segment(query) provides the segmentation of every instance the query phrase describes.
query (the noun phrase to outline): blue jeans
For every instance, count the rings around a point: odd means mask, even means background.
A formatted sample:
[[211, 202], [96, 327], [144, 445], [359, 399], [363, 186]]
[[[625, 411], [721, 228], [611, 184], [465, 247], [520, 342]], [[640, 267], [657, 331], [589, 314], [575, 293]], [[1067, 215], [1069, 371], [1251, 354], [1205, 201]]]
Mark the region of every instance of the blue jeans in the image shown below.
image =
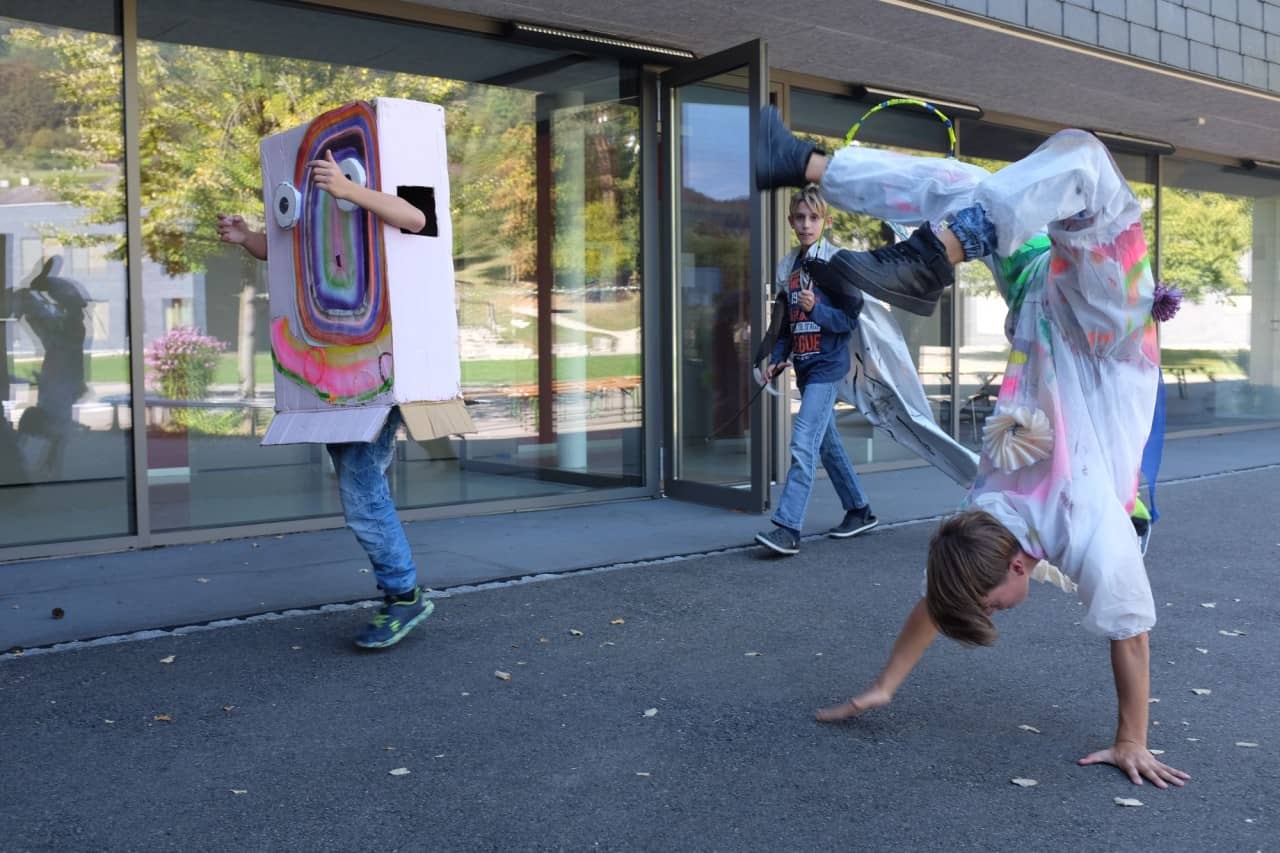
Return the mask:
[[392, 498], [386, 472], [394, 456], [396, 432], [402, 421], [398, 408], [393, 408], [378, 436], [371, 442], [334, 443], [326, 445], [338, 477], [339, 492], [346, 522], [367, 554], [377, 577], [379, 588], [391, 595], [412, 591], [417, 584], [415, 564]]
[[835, 424], [834, 406], [838, 383], [807, 383], [801, 392], [801, 407], [793, 422], [793, 433], [790, 447], [792, 460], [784, 488], [772, 520], [776, 524], [800, 532], [812, 492], [816, 465], [819, 459], [825, 468], [846, 512], [867, 506], [868, 501], [860, 486], [855, 470], [844, 449]]

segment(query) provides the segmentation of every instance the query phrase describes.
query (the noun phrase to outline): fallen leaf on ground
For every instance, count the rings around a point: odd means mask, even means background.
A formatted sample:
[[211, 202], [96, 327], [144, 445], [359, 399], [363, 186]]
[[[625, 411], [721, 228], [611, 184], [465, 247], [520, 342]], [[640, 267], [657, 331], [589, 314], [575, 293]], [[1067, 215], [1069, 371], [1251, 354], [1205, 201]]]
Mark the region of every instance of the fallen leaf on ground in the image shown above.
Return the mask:
[[109, 719], [105, 719], [102, 721], [106, 724], [113, 724], [116, 722], [113, 720]]
[[744, 654], [746, 656], [752, 657], [757, 656], [763, 656], [763, 653], [758, 651], [750, 651]]
[[1200, 606], [1204, 608], [1216, 608], [1216, 602], [1203, 602]]
[[621, 625], [625, 624], [625, 620], [622, 618], [615, 618], [609, 621], [611, 625]]
[[1163, 755], [1165, 752], [1165, 750], [1159, 749], [1150, 749], [1149, 752], [1153, 755]]
[[432, 757], [436, 759], [444, 758], [446, 754], [441, 753], [443, 754], [437, 754]]
[[1196, 651], [1202, 654], [1208, 654], [1209, 650], [1207, 648], [1197, 647], [1196, 646]]
[[643, 711], [643, 716], [647, 718], [652, 718], [658, 714], [658, 708], [650, 708]]
[[64, 618], [65, 612], [63, 609], [64, 608], [56, 607], [52, 609], [51, 614], [52, 618], [56, 620]]
[[1012, 784], [1022, 787], [1033, 787], [1038, 785], [1038, 781], [1033, 779], [1018, 777], [1010, 780]]
[[174, 655], [170, 655], [158, 660], [162, 664], [170, 664], [174, 663], [176, 656]]
[[1160, 698], [1152, 697], [1148, 700], [1149, 704], [1155, 704], [1161, 702]]
[[1246, 636], [1246, 632], [1235, 630], [1219, 630], [1218, 633], [1223, 636], [1233, 637], [1237, 637]]
[[512, 677], [510, 673], [498, 670], [493, 673], [499, 679], [505, 681], [509, 681]]
[[247, 789], [230, 789], [230, 792], [234, 795], [243, 795], [248, 793]]
[[165, 714], [161, 713], [153, 716], [153, 721], [162, 722], [172, 722], [172, 718], [169, 714]]
[[1192, 688], [1193, 693], [1200, 696], [1207, 695], [1211, 694], [1211, 689], [1201, 688]]
[[233, 710], [236, 706], [232, 705], [226, 705], [221, 707], [224, 712], [229, 712]]
[[570, 636], [579, 637], [585, 636], [583, 632], [577, 629], [569, 629]]
[[650, 777], [652, 773], [643, 771], [636, 771], [636, 775], [640, 777]]
[[1042, 732], [1037, 728], [1029, 725], [1023, 724], [1018, 726], [1020, 730], [1036, 734], [1040, 734]]
[[606, 641], [601, 643], [601, 647], [608, 646], [614, 646], [617, 644], [611, 641]]
[[1188, 737], [1185, 739], [1189, 742], [1199, 742], [1201, 738], [1195, 737]]
[[550, 642], [548, 638], [544, 637], [539, 637], [538, 642], [544, 644], [546, 644]]
[[396, 776], [400, 776], [409, 775], [411, 771], [407, 768], [403, 767], [399, 767], [401, 768], [396, 768], [389, 771], [389, 775]]
[[207, 578], [199, 577], [195, 579], [195, 583], [207, 584], [210, 580]]
[[1237, 741], [1239, 742], [1235, 742], [1235, 746], [1245, 748], [1256, 748], [1260, 745], [1255, 742]]
[[1115, 797], [1114, 802], [1116, 805], [1126, 807], [1140, 807], [1144, 805], [1142, 801], [1134, 798]]
[[360, 573], [365, 574], [370, 573], [370, 569], [368, 568], [360, 568], [357, 573]]
[[300, 645], [292, 645], [290, 650], [301, 650], [303, 647]]

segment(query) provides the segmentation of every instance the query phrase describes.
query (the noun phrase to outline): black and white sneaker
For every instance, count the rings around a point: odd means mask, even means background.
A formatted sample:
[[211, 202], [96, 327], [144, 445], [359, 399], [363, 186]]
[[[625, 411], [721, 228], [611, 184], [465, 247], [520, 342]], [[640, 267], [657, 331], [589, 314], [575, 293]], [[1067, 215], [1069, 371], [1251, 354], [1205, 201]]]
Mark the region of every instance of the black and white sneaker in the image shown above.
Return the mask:
[[816, 259], [805, 260], [805, 270], [813, 281], [827, 290], [842, 293], [852, 290], [860, 290], [903, 310], [922, 316], [932, 316], [942, 291], [954, 284], [954, 268], [947, 258], [946, 249], [927, 223], [911, 234], [908, 239], [891, 246], [864, 252], [840, 249], [824, 262]]
[[1134, 516], [1131, 520], [1138, 538], [1141, 555], [1145, 557], [1149, 547], [1151, 537], [1152, 527], [1150, 520], [1141, 518]]
[[827, 532], [831, 538], [849, 538], [855, 536], [871, 529], [878, 525], [878, 518], [871, 513], [870, 505], [847, 511], [841, 523]]
[[755, 536], [755, 541], [761, 545], [779, 554], [786, 555], [794, 555], [798, 553], [800, 539], [798, 534], [787, 528], [776, 526], [771, 530], [763, 531]]

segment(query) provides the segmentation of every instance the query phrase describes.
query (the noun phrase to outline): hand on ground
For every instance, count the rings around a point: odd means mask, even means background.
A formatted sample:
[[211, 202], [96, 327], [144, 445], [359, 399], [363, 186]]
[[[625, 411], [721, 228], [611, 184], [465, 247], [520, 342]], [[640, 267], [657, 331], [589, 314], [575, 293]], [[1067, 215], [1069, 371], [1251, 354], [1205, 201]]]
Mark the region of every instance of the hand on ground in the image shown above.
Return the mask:
[[1142, 785], [1144, 777], [1160, 789], [1167, 789], [1169, 785], [1182, 786], [1191, 778], [1189, 774], [1171, 767], [1158, 760], [1146, 747], [1129, 741], [1119, 741], [1110, 748], [1095, 752], [1079, 760], [1079, 764], [1083, 766], [1099, 763], [1111, 764], [1124, 772], [1135, 785]]

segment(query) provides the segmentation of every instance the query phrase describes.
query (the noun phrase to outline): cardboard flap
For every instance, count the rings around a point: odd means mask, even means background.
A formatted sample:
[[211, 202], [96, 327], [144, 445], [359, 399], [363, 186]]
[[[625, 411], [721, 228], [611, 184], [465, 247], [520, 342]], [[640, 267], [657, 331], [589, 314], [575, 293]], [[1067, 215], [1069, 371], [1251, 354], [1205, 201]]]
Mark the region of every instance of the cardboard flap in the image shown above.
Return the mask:
[[436, 402], [423, 402], [405, 403], [400, 405], [401, 413], [410, 435], [417, 441], [425, 441], [444, 436], [475, 432], [475, 427], [462, 399], [458, 398], [452, 400]]
[[366, 405], [347, 409], [329, 409], [321, 411], [302, 411], [280, 412], [275, 415], [262, 440], [262, 445], [272, 445], [306, 443], [370, 442], [376, 438], [387, 418], [392, 406]]

